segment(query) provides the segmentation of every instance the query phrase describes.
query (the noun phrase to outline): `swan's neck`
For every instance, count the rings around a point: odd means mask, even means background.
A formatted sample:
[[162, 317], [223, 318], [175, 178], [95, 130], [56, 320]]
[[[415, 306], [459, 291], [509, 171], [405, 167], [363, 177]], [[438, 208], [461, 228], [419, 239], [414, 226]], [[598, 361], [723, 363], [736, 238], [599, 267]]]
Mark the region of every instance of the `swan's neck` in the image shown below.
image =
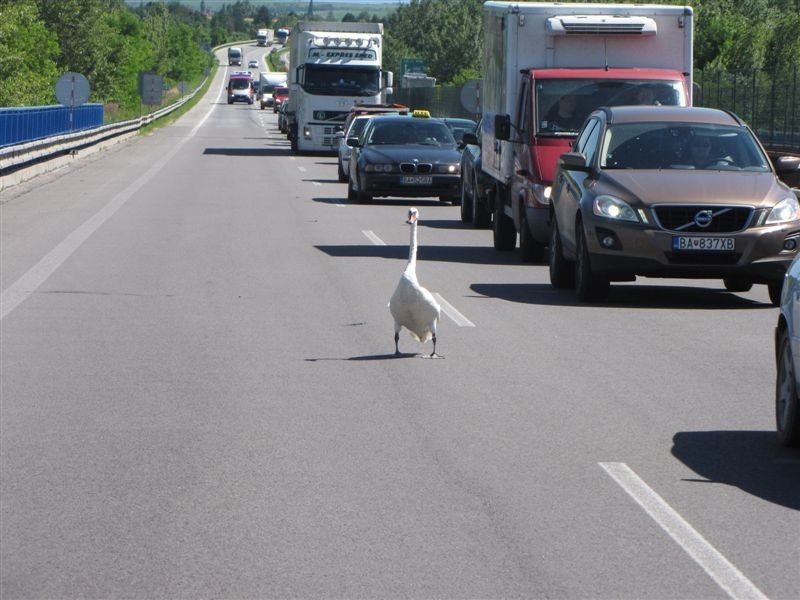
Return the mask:
[[408, 264], [405, 271], [408, 274], [415, 277], [415, 273], [417, 252], [417, 224], [413, 222], [410, 226], [410, 234], [409, 255]]

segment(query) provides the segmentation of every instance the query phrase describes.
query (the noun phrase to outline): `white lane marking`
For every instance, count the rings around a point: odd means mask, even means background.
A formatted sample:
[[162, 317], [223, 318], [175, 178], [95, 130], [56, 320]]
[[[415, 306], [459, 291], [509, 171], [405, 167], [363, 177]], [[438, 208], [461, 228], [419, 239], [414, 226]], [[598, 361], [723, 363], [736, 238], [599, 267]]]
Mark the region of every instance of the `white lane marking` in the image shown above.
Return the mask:
[[434, 295], [440, 304], [443, 312], [460, 327], [475, 327], [475, 325], [448, 302], [438, 293], [434, 293]]
[[303, 166], [298, 166], [297, 169], [301, 172], [305, 172], [308, 170]]
[[[444, 313], [447, 316], [460, 327], [475, 327], [475, 325], [448, 302], [438, 293], [434, 293], [434, 295], [441, 306]], [[386, 243], [381, 240], [375, 233], [370, 230], [362, 230], [362, 232], [375, 246], [386, 246]]]
[[[159, 172], [198, 131], [218, 105], [213, 103], [206, 114], [189, 133], [186, 137], [142, 175], [121, 192], [112, 198], [110, 202], [76, 229], [10, 286], [0, 294], [0, 321], [30, 296], [96, 231], [118, 211], [136, 192]], [[224, 78], [217, 97], [221, 97], [224, 87]]]
[[624, 463], [604, 463], [599, 464], [648, 515], [686, 551], [732, 599], [761, 599], [766, 600], [766, 596], [743, 574], [719, 552], [634, 472]]
[[385, 242], [382, 241], [375, 233], [370, 230], [362, 230], [362, 232], [374, 245], [379, 246], [386, 246]]

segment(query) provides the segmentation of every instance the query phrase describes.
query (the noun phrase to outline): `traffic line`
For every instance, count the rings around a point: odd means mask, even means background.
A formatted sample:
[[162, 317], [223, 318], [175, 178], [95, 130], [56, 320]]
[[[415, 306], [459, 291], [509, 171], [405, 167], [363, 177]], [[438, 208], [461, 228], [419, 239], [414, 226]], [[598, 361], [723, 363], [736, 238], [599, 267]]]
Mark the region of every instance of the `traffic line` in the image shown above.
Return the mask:
[[[447, 316], [460, 327], [476, 327], [472, 322], [456, 309], [439, 294], [434, 292], [434, 295], [446, 316]], [[386, 246], [386, 243], [382, 240], [371, 230], [362, 230], [362, 234], [370, 240], [375, 246]]]
[[[193, 138], [214, 111], [216, 104], [212, 104], [208, 111], [186, 136], [181, 140], [165, 155], [144, 173], [111, 199], [108, 203], [71, 233], [16, 281], [0, 294], [0, 321], [4, 318], [36, 291], [86, 240], [115, 214], [135, 193], [160, 172], [191, 138]], [[224, 85], [224, 80], [218, 95], [221, 95]]]
[[475, 327], [475, 325], [441, 296], [440, 294], [434, 292], [434, 295], [440, 304], [443, 312], [460, 327]]
[[765, 595], [743, 574], [718, 551], [634, 472], [624, 463], [604, 463], [599, 464], [633, 500], [637, 502], [653, 520], [683, 548], [730, 597], [738, 600], [749, 599], [767, 599]]
[[362, 230], [362, 234], [366, 236], [374, 245], [379, 246], [386, 246], [386, 243], [381, 240], [375, 233], [370, 230]]

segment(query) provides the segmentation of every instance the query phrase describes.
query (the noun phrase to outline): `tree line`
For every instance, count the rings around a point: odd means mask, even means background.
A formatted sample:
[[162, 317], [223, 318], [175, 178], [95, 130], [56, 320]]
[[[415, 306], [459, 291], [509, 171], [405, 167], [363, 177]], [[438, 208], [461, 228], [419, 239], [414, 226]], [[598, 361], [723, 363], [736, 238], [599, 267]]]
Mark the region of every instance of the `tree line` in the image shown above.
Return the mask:
[[[192, 8], [177, 2], [142, 2], [131, 7], [122, 0], [0, 0], [0, 106], [30, 106], [54, 104], [54, 84], [62, 72], [79, 72], [88, 78], [93, 93], [89, 101], [102, 103], [125, 114], [139, 111], [138, 72], [157, 72], [169, 87], [182, 81], [191, 86], [199, 82], [214, 62], [209, 48], [228, 42], [253, 38], [257, 28], [291, 27], [306, 15], [292, 11], [281, 14], [256, 1], [242, 0], [225, 5], [215, 12]], [[690, 3], [695, 12], [695, 67], [752, 72], [797, 67], [800, 55], [800, 0], [697, 0]], [[367, 11], [343, 16], [342, 21], [383, 21], [385, 30], [385, 68], [398, 73], [402, 58], [423, 58], [429, 75], [443, 85], [453, 85], [481, 77], [481, 57], [483, 45], [482, 0], [412, 0], [382, 19]]]

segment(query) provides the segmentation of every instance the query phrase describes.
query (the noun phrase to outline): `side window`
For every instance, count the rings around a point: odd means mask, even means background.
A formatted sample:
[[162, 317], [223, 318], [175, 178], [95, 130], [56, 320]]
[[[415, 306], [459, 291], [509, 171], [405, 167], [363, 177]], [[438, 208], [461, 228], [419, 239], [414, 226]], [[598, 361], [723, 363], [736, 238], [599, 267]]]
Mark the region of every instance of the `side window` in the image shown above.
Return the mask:
[[580, 136], [576, 141], [574, 145], [574, 150], [585, 154], [587, 158], [590, 162], [594, 159], [600, 130], [600, 126], [599, 119], [593, 118], [587, 124]]

